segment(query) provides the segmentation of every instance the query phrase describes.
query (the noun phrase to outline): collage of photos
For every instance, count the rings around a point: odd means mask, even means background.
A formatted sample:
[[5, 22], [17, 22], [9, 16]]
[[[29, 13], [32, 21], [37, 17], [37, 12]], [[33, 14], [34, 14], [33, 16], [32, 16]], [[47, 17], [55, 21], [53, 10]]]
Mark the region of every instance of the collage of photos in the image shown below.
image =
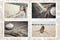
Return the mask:
[[57, 21], [59, 21], [55, 19], [57, 19], [57, 2], [56, 2], [52, 0], [43, 0], [45, 1], [41, 0], [37, 1], [39, 0], [5, 0], [3, 1], [4, 0], [0, 1], [0, 40], [60, 40], [59, 36], [60, 37], [59, 35], [60, 31], [59, 32], [60, 28], [59, 30], [59, 24], [57, 27]]

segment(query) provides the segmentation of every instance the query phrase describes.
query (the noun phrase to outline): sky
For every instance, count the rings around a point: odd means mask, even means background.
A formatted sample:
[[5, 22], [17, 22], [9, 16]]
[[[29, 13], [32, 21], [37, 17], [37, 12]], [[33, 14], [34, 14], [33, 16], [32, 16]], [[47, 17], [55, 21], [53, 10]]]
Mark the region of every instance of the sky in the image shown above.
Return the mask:
[[56, 20], [54, 19], [48, 20], [50, 19], [46, 20], [41, 19], [43, 20], [37, 20], [33, 19], [32, 22], [32, 24], [55, 24], [56, 22]]

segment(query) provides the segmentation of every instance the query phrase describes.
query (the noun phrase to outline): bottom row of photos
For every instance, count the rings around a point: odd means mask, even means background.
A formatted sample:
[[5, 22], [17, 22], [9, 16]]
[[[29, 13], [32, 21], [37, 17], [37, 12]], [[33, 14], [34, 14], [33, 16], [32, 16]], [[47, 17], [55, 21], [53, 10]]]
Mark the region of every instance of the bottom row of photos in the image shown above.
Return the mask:
[[[42, 21], [38, 20], [40, 21], [32, 21], [32, 36], [35, 37], [56, 37], [56, 26], [55, 21]], [[28, 37], [28, 21], [5, 21], [4, 26], [4, 36], [7, 37]]]

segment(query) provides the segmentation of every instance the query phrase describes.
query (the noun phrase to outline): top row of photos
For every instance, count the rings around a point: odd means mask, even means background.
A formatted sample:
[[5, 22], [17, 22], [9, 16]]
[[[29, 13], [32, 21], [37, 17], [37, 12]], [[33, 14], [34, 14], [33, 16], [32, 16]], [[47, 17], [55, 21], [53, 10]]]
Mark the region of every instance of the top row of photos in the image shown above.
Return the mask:
[[29, 12], [28, 8], [29, 10], [28, 3], [5, 3], [4, 13], [4, 17], [7, 18], [28, 18], [28, 16], [32, 14], [32, 18], [56, 18], [56, 3], [34, 3], [30, 4], [32, 5], [32, 7], [30, 6], [32, 10], [31, 9], [31, 13], [29, 13]]

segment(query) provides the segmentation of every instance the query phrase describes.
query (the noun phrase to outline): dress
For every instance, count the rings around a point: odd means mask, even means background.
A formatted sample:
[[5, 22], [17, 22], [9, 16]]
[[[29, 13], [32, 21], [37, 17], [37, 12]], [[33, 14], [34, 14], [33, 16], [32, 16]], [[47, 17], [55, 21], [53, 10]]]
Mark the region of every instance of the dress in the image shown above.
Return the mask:
[[20, 11], [18, 17], [21, 18], [25, 18], [25, 12], [24, 11]]

